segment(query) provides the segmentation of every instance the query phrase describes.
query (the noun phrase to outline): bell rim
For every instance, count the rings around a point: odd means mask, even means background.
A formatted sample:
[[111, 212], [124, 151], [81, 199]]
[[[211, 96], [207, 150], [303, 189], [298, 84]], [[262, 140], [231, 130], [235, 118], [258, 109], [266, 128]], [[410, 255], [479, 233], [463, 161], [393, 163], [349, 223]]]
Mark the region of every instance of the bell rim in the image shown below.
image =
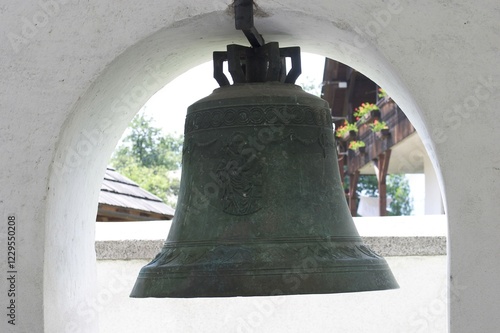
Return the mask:
[[[138, 278], [130, 295], [133, 298], [186, 298], [215, 297], [241, 297], [295, 295], [351, 293], [357, 292], [380, 291], [400, 288], [388, 266], [380, 269], [356, 272], [352, 271], [332, 274], [327, 272], [311, 274], [301, 272], [297, 274], [288, 276], [280, 274], [269, 276], [265, 275], [229, 276], [225, 275], [209, 277], [205, 276], [197, 276], [184, 279]], [[287, 280], [283, 281], [286, 276]], [[253, 286], [248, 288], [245, 286]]]

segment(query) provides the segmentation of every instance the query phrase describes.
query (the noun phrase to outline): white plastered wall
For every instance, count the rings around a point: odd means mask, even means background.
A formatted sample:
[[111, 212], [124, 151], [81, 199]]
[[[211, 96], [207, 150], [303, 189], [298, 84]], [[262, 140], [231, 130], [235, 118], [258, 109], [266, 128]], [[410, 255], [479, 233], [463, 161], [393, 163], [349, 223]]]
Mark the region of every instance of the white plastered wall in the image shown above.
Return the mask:
[[439, 214], [443, 214], [443, 207], [440, 188], [436, 173], [428, 156], [424, 154], [423, 159], [425, 179], [425, 214], [428, 215]]
[[[13, 332], [67, 332], [67, 322], [74, 322], [79, 332], [96, 332], [98, 322], [78, 317], [78, 308], [94, 291], [94, 221], [98, 191], [105, 166], [113, 148], [129, 121], [147, 99], [162, 86], [187, 69], [209, 59], [213, 50], [222, 50], [230, 42], [245, 43], [226, 10], [229, 1], [151, 1], [147, 3], [128, 1], [49, 1], [44, 10], [38, 2], [25, 3], [9, 0], [0, 5], [2, 41], [0, 52], [0, 177], [2, 184], [0, 191], [1, 236], [5, 237], [5, 219], [14, 212], [18, 220], [17, 279], [18, 323]], [[495, 281], [500, 274], [497, 258], [500, 248], [498, 237], [500, 155], [498, 145], [500, 123], [495, 117], [496, 105], [500, 97], [499, 6], [495, 0], [470, 2], [326, 1], [305, 2], [289, 1], [258, 1], [266, 17], [256, 18], [257, 29], [269, 40], [277, 40], [283, 46], [300, 45], [303, 50], [331, 57], [359, 70], [385, 88], [407, 114], [422, 138], [437, 171], [449, 220], [449, 260], [450, 286], [460, 284], [460, 293], [450, 301], [450, 328], [452, 332], [493, 332], [500, 324], [497, 314], [500, 307]], [[7, 258], [3, 255], [0, 259], [3, 274]], [[1, 279], [2, 293], [7, 287], [5, 279]], [[13, 329], [2, 320], [0, 328]]]

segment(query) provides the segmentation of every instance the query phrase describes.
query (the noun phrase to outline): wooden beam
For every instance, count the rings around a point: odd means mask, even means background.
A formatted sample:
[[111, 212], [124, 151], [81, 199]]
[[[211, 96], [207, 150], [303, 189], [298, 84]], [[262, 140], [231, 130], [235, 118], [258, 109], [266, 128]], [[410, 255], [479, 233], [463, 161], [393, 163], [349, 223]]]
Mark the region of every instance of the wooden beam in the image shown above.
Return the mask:
[[342, 115], [347, 117], [347, 116], [353, 112], [353, 108], [352, 101], [355, 90], [356, 80], [358, 72], [355, 70], [353, 68], [348, 79], [348, 85], [347, 90], [345, 93], [344, 105], [343, 106]]
[[387, 216], [387, 194], [386, 179], [390, 158], [391, 154], [391, 150], [389, 149], [383, 153], [379, 155], [378, 162], [378, 171], [377, 176], [378, 180], [379, 200], [379, 216]]
[[343, 155], [339, 157], [338, 158], [338, 165], [340, 177], [341, 184], [344, 185], [345, 179], [345, 171], [346, 157], [347, 156]]
[[350, 180], [349, 199], [349, 205], [352, 217], [357, 215], [357, 196], [356, 191], [360, 173], [359, 170], [349, 175]]
[[345, 155], [340, 155], [342, 156], [337, 156], [339, 173], [341, 185], [342, 189], [344, 193], [344, 199], [345, 197], [347, 203], [349, 203], [349, 199], [347, 191], [346, 191], [344, 186], [345, 182], [345, 169], [346, 161], [347, 159]]

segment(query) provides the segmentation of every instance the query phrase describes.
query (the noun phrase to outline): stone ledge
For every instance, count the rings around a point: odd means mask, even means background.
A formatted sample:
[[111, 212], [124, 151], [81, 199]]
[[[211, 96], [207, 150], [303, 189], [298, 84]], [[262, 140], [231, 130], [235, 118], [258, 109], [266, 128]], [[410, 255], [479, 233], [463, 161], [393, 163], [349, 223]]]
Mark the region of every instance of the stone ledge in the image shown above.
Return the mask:
[[361, 237], [367, 246], [377, 253], [383, 256], [426, 256], [447, 255], [447, 250], [446, 237], [442, 236], [403, 237]]
[[[446, 255], [446, 237], [440, 236], [426, 236], [424, 237], [362, 237], [364, 242], [374, 251], [383, 256], [429, 256]], [[117, 240], [113, 241], [96, 241], [95, 245], [97, 260], [121, 260], [144, 259], [149, 260], [155, 257], [163, 245], [164, 240]]]
[[162, 247], [164, 242], [163, 240], [114, 240], [112, 241], [96, 241], [95, 244], [96, 256], [98, 260], [103, 259], [120, 260], [143, 259], [153, 259]]

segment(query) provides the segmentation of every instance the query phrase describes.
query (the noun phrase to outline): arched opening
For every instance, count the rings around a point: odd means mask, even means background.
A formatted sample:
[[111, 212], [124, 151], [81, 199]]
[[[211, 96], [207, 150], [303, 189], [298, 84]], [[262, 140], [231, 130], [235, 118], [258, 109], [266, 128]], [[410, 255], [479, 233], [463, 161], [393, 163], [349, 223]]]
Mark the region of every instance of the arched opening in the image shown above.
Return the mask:
[[[93, 247], [94, 233], [93, 226], [89, 223], [95, 216], [95, 204], [103, 170], [109, 156], [124, 129], [137, 110], [151, 95], [185, 69], [207, 60], [214, 49], [223, 49], [229, 40], [234, 40], [231, 18], [221, 11], [184, 20], [174, 27], [164, 29], [128, 49], [111, 64], [93, 84], [75, 107], [61, 135], [50, 182], [49, 205], [47, 215], [44, 281], [46, 331], [66, 331], [68, 323], [85, 331], [92, 331], [96, 329], [95, 314], [81, 314], [82, 304], [91, 303], [95, 294], [94, 267], [95, 258]], [[274, 13], [272, 22], [263, 20], [263, 33], [267, 33], [270, 40], [278, 40], [283, 45], [300, 45], [304, 51], [323, 54], [341, 61], [365, 73], [386, 89], [402, 107], [423, 138], [432, 160], [437, 165], [425, 124], [421, 118], [418, 107], [398, 73], [374, 46], [366, 46], [361, 53], [356, 53], [355, 36], [339, 27], [332, 27], [330, 22], [301, 12], [285, 11]], [[304, 306], [299, 302], [290, 309], [290, 313], [301, 310]], [[253, 319], [244, 317], [246, 322], [258, 321], [263, 311]], [[66, 313], [67, 320], [63, 323], [60, 319], [60, 313]], [[202, 31], [204, 37], [194, 36], [192, 31]], [[288, 22], [292, 21], [296, 23], [292, 28]], [[67, 193], [75, 194], [68, 200]], [[329, 34], [321, 33], [328, 30]]]
[[[153, 331], [176, 322], [174, 330], [185, 331], [190, 329], [220, 331], [249, 331], [267, 330], [276, 321], [289, 321], [297, 331], [305, 322], [305, 317], [314, 322], [322, 322], [320, 330], [327, 327], [347, 327], [348, 323], [353, 321], [353, 313], [340, 313], [333, 317], [324, 318], [323, 308], [338, 308], [351, 309], [356, 307], [356, 303], [366, 304], [368, 315], [364, 316], [362, 321], [370, 326], [348, 327], [352, 330], [363, 331], [370, 329], [388, 330], [394, 327], [373, 324], [382, 313], [372, 310], [370, 304], [384, 305], [385, 311], [392, 313], [393, 318], [401, 318], [399, 329], [404, 330], [409, 326], [417, 330], [422, 327], [425, 317], [418, 312], [393, 311], [400, 307], [398, 303], [404, 299], [405, 308], [409, 309], [418, 301], [416, 295], [405, 292], [402, 296], [397, 293], [366, 295], [319, 295], [305, 299], [303, 297], [275, 299], [271, 298], [210, 300], [134, 300], [127, 298], [139, 269], [148, 262], [142, 259], [117, 263], [107, 260], [98, 262], [98, 274], [100, 285], [95, 301], [96, 307], [86, 306], [86, 312], [97, 312], [96, 308], [102, 309], [100, 319], [101, 330], [106, 332], [113, 329], [118, 329], [126, 333], [128, 329]], [[426, 265], [422, 265], [422, 258], [392, 258], [388, 258], [396, 274], [400, 274], [406, 290], [420, 290], [425, 289], [425, 293], [419, 292], [419, 297], [439, 296], [433, 300], [433, 325], [443, 325], [446, 312], [445, 285], [445, 258], [431, 258]], [[308, 311], [303, 311], [292, 320], [286, 318], [288, 311], [302, 302], [308, 302]], [[165, 238], [167, 233], [166, 228], [157, 233], [158, 239]], [[416, 288], [418, 280], [426, 288]], [[220, 313], [224, 313], [225, 321], [221, 322]], [[426, 306], [415, 310], [427, 311]], [[157, 252], [153, 252], [147, 259], [152, 258]], [[193, 317], [193, 311], [201, 314]], [[405, 324], [403, 318], [411, 323]], [[394, 228], [395, 224], [391, 224], [389, 228]], [[162, 112], [169, 112], [164, 107]], [[196, 85], [188, 87], [196, 89]], [[176, 121], [182, 122], [182, 117]], [[144, 229], [150, 227], [144, 224]], [[308, 75], [306, 70], [303, 75]], [[205, 75], [210, 78], [210, 73]], [[383, 235], [382, 229], [379, 233]]]

